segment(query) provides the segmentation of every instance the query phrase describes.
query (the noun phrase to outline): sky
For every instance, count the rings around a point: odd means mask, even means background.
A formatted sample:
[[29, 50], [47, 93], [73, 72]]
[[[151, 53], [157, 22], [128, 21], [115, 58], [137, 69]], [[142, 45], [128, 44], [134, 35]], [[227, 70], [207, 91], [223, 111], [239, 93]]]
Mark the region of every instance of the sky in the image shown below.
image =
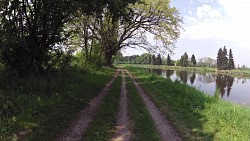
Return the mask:
[[[182, 26], [185, 29], [181, 31], [181, 35], [176, 44], [176, 48], [173, 55], [172, 54], [172, 59], [179, 59], [181, 55], [187, 52], [190, 57], [193, 53], [196, 57], [196, 58], [209, 57], [216, 59], [219, 48], [226, 46], [229, 51], [231, 47], [236, 66], [241, 65], [239, 66], [246, 65], [250, 67], [250, 4], [250, 0], [184, 0], [172, 0], [170, 4], [178, 9], [183, 20]], [[125, 56], [130, 55], [146, 53], [141, 49], [126, 49], [122, 51]]]

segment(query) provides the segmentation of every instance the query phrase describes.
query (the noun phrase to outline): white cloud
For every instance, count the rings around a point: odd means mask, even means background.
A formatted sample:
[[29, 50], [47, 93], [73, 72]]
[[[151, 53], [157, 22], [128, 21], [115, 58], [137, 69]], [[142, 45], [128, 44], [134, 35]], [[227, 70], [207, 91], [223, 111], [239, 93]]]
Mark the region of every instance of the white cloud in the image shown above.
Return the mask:
[[[185, 27], [185, 32], [181, 36], [185, 38], [196, 39], [205, 39], [214, 38], [226, 40], [234, 42], [244, 48], [250, 48], [250, 40], [249, 36], [250, 32], [250, 3], [246, 0], [218, 0], [219, 4], [221, 5], [221, 9], [215, 9], [210, 5], [204, 4], [196, 9], [196, 15], [188, 16], [184, 17], [184, 22], [188, 23]], [[224, 14], [227, 16], [222, 16], [222, 13]], [[223, 9], [225, 11], [219, 11]]]
[[203, 4], [202, 6], [197, 8], [196, 14], [198, 18], [210, 18], [212, 19], [217, 18], [221, 18], [222, 16], [220, 12], [220, 11], [217, 10], [212, 8], [211, 6], [207, 4]]

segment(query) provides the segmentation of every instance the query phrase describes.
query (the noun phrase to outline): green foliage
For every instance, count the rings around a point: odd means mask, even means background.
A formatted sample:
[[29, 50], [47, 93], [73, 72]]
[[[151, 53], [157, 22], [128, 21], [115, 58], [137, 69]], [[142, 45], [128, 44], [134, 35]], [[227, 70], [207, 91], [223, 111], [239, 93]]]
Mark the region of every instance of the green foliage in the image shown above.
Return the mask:
[[94, 70], [85, 71], [79, 70], [73, 70], [48, 74], [47, 76], [31, 76], [24, 78], [19, 78], [3, 73], [0, 75], [1, 79], [0, 92], [0, 141], [11, 140], [19, 136], [20, 132], [28, 132], [24, 139], [29, 140], [52, 140], [59, 133], [65, 129], [74, 116], [88, 104], [89, 100], [96, 96], [101, 90], [107, 81], [111, 79], [113, 72], [112, 70], [102, 69], [98, 71]]
[[193, 66], [196, 66], [196, 62], [197, 64], [196, 59], [194, 55], [194, 53], [191, 58], [191, 62]]
[[232, 51], [230, 48], [229, 53], [228, 66], [229, 71], [230, 70], [235, 69], [234, 61]]
[[153, 53], [151, 60], [152, 58], [151, 63], [152, 65], [156, 65], [156, 58], [154, 54]]
[[166, 65], [169, 66], [170, 66], [174, 65], [169, 54], [168, 53]]
[[226, 46], [224, 46], [223, 50], [221, 47], [219, 50], [217, 56], [217, 68], [220, 70], [228, 70], [228, 69], [230, 70], [235, 68], [233, 57], [232, 51], [230, 48], [229, 54], [229, 58], [226, 56], [228, 56]]
[[162, 65], [162, 59], [160, 54], [158, 54], [156, 60], [156, 65]]
[[64, 24], [68, 19], [72, 12], [72, 3], [66, 0], [60, 1], [62, 0], [32, 1], [20, 0], [16, 0], [9, 3], [5, 3], [4, 7], [1, 12], [1, 21], [2, 25], [0, 30], [2, 35], [1, 38], [1, 58], [4, 64], [5, 65], [16, 71], [21, 74], [33, 72], [34, 73], [38, 72], [42, 72], [51, 68], [52, 66], [48, 62], [52, 60], [51, 52], [60, 50], [60, 46], [54, 46], [60, 43], [68, 36], [64, 32], [63, 28]]
[[226, 46], [224, 46], [223, 50], [222, 63], [222, 68], [226, 70], [227, 68], [228, 70], [228, 59], [227, 55], [228, 57]]
[[188, 56], [186, 52], [181, 56], [180, 63], [180, 65], [183, 67], [187, 67], [189, 63], [188, 60]]
[[218, 69], [224, 69], [222, 68], [223, 64], [222, 66], [223, 62], [223, 52], [221, 48], [220, 48], [217, 55], [217, 65]]

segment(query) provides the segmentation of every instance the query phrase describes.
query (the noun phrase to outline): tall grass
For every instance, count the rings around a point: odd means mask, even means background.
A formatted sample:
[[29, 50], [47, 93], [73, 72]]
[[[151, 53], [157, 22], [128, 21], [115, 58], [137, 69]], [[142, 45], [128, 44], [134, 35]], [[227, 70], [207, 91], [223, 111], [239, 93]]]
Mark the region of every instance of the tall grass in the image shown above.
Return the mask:
[[168, 79], [161, 78], [158, 76], [150, 74], [144, 70], [140, 70], [136, 68], [129, 68], [135, 75], [141, 83], [152, 99], [164, 113], [166, 113], [168, 117], [174, 124], [178, 129], [182, 136], [183, 140], [216, 140], [220, 141], [223, 140], [227, 141], [240, 140], [245, 141], [250, 140], [250, 107], [244, 107], [223, 101], [215, 97], [210, 96], [199, 91], [194, 88], [179, 82], [178, 81], [174, 82]]
[[28, 140], [51, 140], [67, 126], [69, 122], [74, 116], [78, 112], [84, 107], [86, 106], [89, 100], [97, 95], [104, 86], [104, 85], [112, 76], [113, 70], [102, 69], [98, 71], [84, 71], [78, 70], [59, 72], [47, 75], [48, 76], [31, 76], [24, 78], [18, 78], [4, 74], [1, 74], [0, 99], [0, 140], [11, 140], [21, 138]]

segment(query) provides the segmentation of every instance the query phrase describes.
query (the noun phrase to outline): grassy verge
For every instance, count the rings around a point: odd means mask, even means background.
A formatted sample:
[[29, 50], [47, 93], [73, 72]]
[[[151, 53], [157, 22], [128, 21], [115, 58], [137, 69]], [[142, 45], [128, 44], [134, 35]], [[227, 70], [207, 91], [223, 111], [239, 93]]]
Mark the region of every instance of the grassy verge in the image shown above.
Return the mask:
[[83, 137], [83, 140], [90, 141], [104, 141], [109, 140], [114, 133], [115, 129], [114, 128], [116, 124], [116, 121], [117, 113], [119, 109], [119, 105], [121, 89], [122, 80], [120, 75], [114, 83], [110, 91], [106, 97], [104, 99], [103, 103], [97, 113], [93, 121], [90, 125]]
[[155, 75], [152, 75], [143, 70], [140, 70], [136, 68], [129, 68], [134, 74], [142, 84], [145, 89], [152, 98], [152, 99], [168, 117], [177, 127], [184, 140], [223, 140], [228, 141], [239, 140], [246, 141], [250, 139], [250, 107], [243, 107], [226, 102], [214, 97], [209, 96], [199, 91], [192, 87], [182, 84], [178, 82], [173, 82], [168, 79], [161, 78]]
[[137, 141], [147, 141], [145, 140], [152, 141], [160, 141], [159, 135], [158, 135], [152, 119], [147, 109], [144, 104], [144, 103], [132, 81], [130, 78], [127, 78], [127, 82], [128, 98], [128, 113], [130, 118], [132, 134], [132, 140]]
[[0, 140], [14, 140], [22, 136], [26, 140], [34, 140], [38, 141], [51, 140], [66, 127], [71, 119], [83, 108], [87, 105], [88, 101], [97, 95], [108, 81], [112, 78], [113, 70], [102, 69], [98, 71], [71, 71], [59, 72], [43, 77], [39, 77], [31, 76], [27, 78], [15, 78], [1, 74], [2, 85], [0, 85]]

